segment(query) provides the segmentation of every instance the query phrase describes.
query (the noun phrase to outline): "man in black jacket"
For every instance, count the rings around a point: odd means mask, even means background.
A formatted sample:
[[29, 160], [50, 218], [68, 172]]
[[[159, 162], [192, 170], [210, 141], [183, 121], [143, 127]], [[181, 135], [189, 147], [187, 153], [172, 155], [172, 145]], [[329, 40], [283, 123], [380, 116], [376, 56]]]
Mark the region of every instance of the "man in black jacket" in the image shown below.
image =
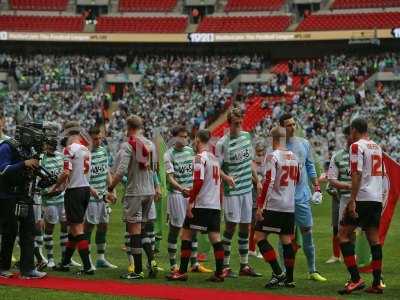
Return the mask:
[[12, 255], [14, 245], [17, 234], [19, 234], [20, 245], [21, 249], [20, 266], [21, 278], [30, 279], [37, 279], [45, 277], [48, 274], [37, 271], [34, 267], [34, 256], [33, 252], [34, 246], [34, 220], [33, 207], [31, 204], [24, 206], [25, 213], [23, 217], [16, 217], [16, 208], [18, 202], [24, 202], [24, 197], [29, 197], [25, 193], [25, 187], [28, 183], [28, 179], [24, 176], [26, 171], [37, 169], [39, 162], [35, 159], [23, 160], [19, 157], [18, 152], [12, 142], [6, 141], [0, 144], [0, 232], [2, 232], [2, 239], [0, 255], [0, 277], [4, 277], [9, 278], [15, 275], [10, 272]]

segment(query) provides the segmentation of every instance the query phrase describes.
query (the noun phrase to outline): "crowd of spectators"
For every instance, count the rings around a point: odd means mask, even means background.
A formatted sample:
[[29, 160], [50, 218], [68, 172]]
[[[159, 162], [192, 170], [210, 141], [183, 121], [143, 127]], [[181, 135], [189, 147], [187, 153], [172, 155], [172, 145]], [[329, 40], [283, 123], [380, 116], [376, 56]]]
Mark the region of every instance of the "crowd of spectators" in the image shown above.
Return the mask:
[[[294, 94], [292, 103], [265, 104], [272, 109], [272, 118], [265, 119], [255, 130], [255, 139], [261, 139], [283, 112], [292, 112], [302, 126], [304, 134], [311, 142], [321, 162], [328, 160], [334, 150], [343, 145], [342, 136], [343, 128], [350, 123], [350, 119], [357, 115], [368, 116], [372, 135], [394, 158], [400, 160], [400, 140], [398, 136], [400, 121], [400, 85], [380, 85], [372, 89], [366, 87], [364, 80], [377, 71], [392, 71], [396, 74], [400, 73], [400, 57], [392, 52], [377, 55], [361, 56], [332, 55], [317, 59], [288, 62], [288, 73], [281, 73], [262, 84], [241, 84], [235, 96], [229, 84], [239, 73], [259, 73], [269, 65], [263, 56], [131, 56], [127, 66], [122, 67], [116, 58], [79, 56], [51, 56], [42, 55], [24, 56], [0, 54], [0, 68], [15, 77], [18, 87], [17, 91], [2, 93], [2, 105], [6, 113], [9, 133], [15, 129], [15, 117], [22, 119], [30, 118], [61, 123], [71, 119], [79, 120], [84, 127], [88, 128], [96, 124], [105, 126], [110, 147], [114, 149], [124, 137], [125, 117], [133, 112], [143, 117], [145, 134], [149, 136], [158, 130], [164, 137], [168, 137], [171, 127], [180, 124], [192, 129], [202, 128], [219, 116], [229, 105], [235, 97], [240, 100], [253, 95], [272, 96], [281, 96], [292, 90], [291, 82], [294, 75], [307, 79], [302, 81], [298, 92]], [[141, 76], [141, 81], [127, 86], [110, 118], [105, 119], [104, 110], [110, 106], [112, 96], [103, 89], [94, 89], [99, 79], [109, 73], [133, 72]]]
[[[254, 56], [129, 56], [122, 68], [117, 56], [112, 58], [105, 57], [38, 55], [24, 56], [0, 54], [0, 69], [8, 71], [9, 75], [14, 77], [18, 85], [17, 91], [11, 91], [1, 98], [5, 108], [8, 122], [8, 129], [11, 133], [15, 128], [15, 116], [21, 119], [28, 117], [36, 120], [53, 121], [63, 124], [65, 120], [76, 119], [86, 128], [96, 124], [105, 125], [108, 139], [111, 149], [124, 138], [125, 117], [132, 112], [143, 117], [145, 134], [151, 136], [157, 128], [164, 137], [168, 137], [171, 127], [181, 124], [193, 129], [204, 127], [226, 109], [233, 97], [232, 89], [227, 84], [241, 72], [260, 72], [267, 66], [264, 57]], [[104, 108], [110, 105], [112, 96], [103, 89], [95, 89], [98, 80], [109, 73], [137, 73], [141, 78], [140, 82], [128, 84], [117, 101], [118, 105], [108, 120], [104, 120]]]
[[[124, 117], [130, 113], [136, 113], [144, 118], [145, 131], [149, 136], [156, 129], [165, 137], [169, 136], [171, 127], [179, 124], [185, 125], [190, 129], [202, 128], [219, 116], [222, 111], [226, 109], [234, 96], [228, 83], [239, 74], [245, 72], [259, 72], [264, 68], [266, 63], [264, 58], [260, 56], [208, 56], [203, 57], [185, 56], [153, 56], [149, 57], [134, 57], [130, 67], [133, 71], [144, 76], [141, 81], [128, 90], [118, 104], [118, 109], [114, 112], [109, 127], [111, 133], [124, 126]], [[121, 135], [113, 135], [114, 139], [122, 139]]]
[[293, 98], [292, 104], [287, 104], [283, 101], [273, 107], [272, 120], [268, 119], [263, 121], [256, 129], [256, 139], [263, 138], [269, 127], [285, 112], [290, 112], [295, 115], [304, 131], [305, 136], [310, 140], [321, 163], [327, 161], [331, 156], [333, 151], [343, 146], [343, 129], [350, 124], [350, 120], [356, 116], [368, 117], [370, 128], [370, 135], [380, 143], [384, 150], [400, 162], [400, 141], [398, 134], [400, 127], [400, 106], [399, 102], [400, 90], [400, 85], [393, 84], [389, 86], [384, 84], [379, 84], [371, 88], [366, 86], [364, 82], [368, 77], [376, 72], [393, 71], [396, 75], [400, 68], [400, 56], [393, 53], [367, 56], [328, 56], [320, 59], [303, 62], [291, 62], [288, 70], [308, 77], [307, 84], [303, 85], [298, 95]]
[[110, 95], [105, 93], [66, 91], [51, 92], [35, 91], [26, 91], [20, 90], [16, 92], [8, 92], [2, 99], [2, 105], [7, 119], [7, 131], [12, 135], [15, 131], [16, 123], [26, 120], [44, 121], [57, 123], [61, 126], [67, 120], [78, 120], [84, 128], [90, 128], [91, 126], [104, 124], [104, 108], [110, 100]]
[[107, 73], [116, 73], [122, 71], [114, 57], [110, 58], [100, 56], [96, 57], [92, 57], [81, 55], [70, 55], [66, 56], [62, 55], [18, 55], [0, 54], [0, 68], [6, 71], [15, 78], [19, 89], [32, 89], [42, 91], [57, 91], [61, 90], [74, 91], [90, 91], [94, 89], [97, 81]]

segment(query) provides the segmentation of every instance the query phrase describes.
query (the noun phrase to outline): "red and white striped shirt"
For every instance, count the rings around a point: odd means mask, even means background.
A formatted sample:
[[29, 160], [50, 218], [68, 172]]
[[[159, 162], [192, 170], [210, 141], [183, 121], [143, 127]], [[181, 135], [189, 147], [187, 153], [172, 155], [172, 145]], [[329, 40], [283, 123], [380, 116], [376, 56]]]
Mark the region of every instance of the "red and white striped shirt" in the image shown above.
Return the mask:
[[295, 201], [294, 197], [296, 184], [298, 183], [300, 174], [299, 169], [299, 163], [295, 155], [290, 151], [277, 149], [267, 156], [266, 163], [266, 175], [262, 192], [257, 201], [257, 207], [273, 211], [294, 213], [295, 205]]
[[67, 184], [67, 189], [71, 188], [86, 187], [90, 186], [89, 182], [90, 176], [91, 155], [89, 149], [85, 146], [79, 143], [74, 143], [64, 148], [64, 170], [68, 170], [70, 172], [68, 186]]
[[350, 159], [351, 173], [360, 172], [362, 177], [360, 187], [357, 196], [356, 201], [367, 201], [382, 202], [383, 198], [383, 184], [384, 166], [382, 160], [382, 151], [381, 147], [371, 140], [361, 139], [360, 140], [352, 144], [350, 148]]
[[221, 179], [220, 178], [220, 168], [219, 163], [216, 157], [211, 153], [207, 151], [204, 151], [194, 157], [194, 167], [193, 180], [195, 185], [197, 181], [202, 181], [201, 188], [196, 196], [194, 207], [198, 208], [217, 209], [221, 209], [220, 196]]

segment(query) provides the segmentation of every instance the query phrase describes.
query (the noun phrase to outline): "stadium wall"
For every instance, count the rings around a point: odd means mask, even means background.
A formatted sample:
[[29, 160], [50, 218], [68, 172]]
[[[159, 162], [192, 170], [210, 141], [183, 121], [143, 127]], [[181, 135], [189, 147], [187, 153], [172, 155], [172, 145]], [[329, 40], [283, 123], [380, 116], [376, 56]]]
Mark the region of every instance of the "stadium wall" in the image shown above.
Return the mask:
[[396, 39], [382, 39], [379, 46], [370, 44], [354, 44], [350, 45], [348, 41], [337, 41], [289, 42], [261, 42], [255, 43], [251, 42], [241, 43], [203, 43], [199, 44], [179, 43], [126, 43], [122, 44], [118, 43], [103, 43], [99, 42], [93, 43], [83, 42], [79, 43], [53, 42], [42, 42], [0, 41], [0, 51], [27, 55], [35, 53], [52, 54], [70, 54], [105, 55], [122, 54], [145, 55], [149, 54], [172, 55], [176, 54], [187, 55], [231, 55], [262, 54], [271, 60], [297, 58], [318, 57], [331, 54], [343, 53], [363, 55], [372, 54], [387, 51], [398, 51], [400, 44], [400, 40]]

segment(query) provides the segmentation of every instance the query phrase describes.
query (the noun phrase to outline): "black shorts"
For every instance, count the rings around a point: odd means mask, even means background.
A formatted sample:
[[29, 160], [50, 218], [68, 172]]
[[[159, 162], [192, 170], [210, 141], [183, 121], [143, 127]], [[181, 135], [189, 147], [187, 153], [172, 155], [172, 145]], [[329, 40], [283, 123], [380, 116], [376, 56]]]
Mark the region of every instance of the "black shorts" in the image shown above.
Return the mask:
[[65, 209], [66, 217], [68, 223], [77, 224], [84, 223], [85, 214], [89, 203], [90, 197], [90, 187], [80, 187], [76, 188], [67, 189], [65, 193], [64, 200]]
[[182, 228], [188, 229], [195, 230], [203, 232], [220, 232], [221, 215], [221, 211], [217, 209], [193, 208], [192, 210], [193, 218], [186, 217]]
[[353, 218], [345, 211], [342, 219], [340, 224], [344, 226], [348, 225], [353, 226], [360, 227], [364, 230], [371, 228], [379, 228], [382, 210], [382, 203], [373, 201], [361, 201], [356, 203], [356, 211], [358, 215], [358, 218]]
[[294, 234], [295, 221], [295, 217], [294, 213], [285, 212], [281, 212], [269, 210], [264, 210], [263, 215], [264, 221], [257, 221], [255, 227], [255, 231], [258, 231], [268, 233], [275, 233], [281, 235], [289, 235]]

